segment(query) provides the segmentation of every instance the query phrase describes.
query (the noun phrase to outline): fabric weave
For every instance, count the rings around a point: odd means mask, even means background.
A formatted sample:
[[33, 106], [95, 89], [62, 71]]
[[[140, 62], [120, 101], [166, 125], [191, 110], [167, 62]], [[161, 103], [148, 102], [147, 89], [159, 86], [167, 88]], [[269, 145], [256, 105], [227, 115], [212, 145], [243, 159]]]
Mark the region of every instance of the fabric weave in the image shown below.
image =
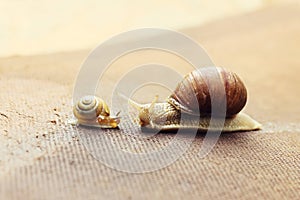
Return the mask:
[[[87, 56], [88, 51], [28, 57], [13, 57], [0, 59], [0, 86], [1, 90], [0, 121], [0, 199], [299, 199], [300, 183], [300, 130], [299, 83], [300, 9], [299, 5], [292, 5], [265, 9], [258, 12], [209, 24], [203, 27], [184, 30], [184, 32], [203, 44], [217, 64], [221, 64], [240, 74], [243, 78], [249, 91], [250, 97], [245, 111], [264, 125], [262, 131], [222, 134], [213, 150], [204, 158], [199, 158], [198, 154], [205, 136], [199, 133], [187, 152], [174, 163], [162, 169], [152, 172], [139, 174], [125, 173], [110, 168], [95, 159], [89, 152], [103, 150], [113, 160], [116, 156], [108, 144], [99, 148], [104, 137], [109, 139], [122, 150], [137, 153], [154, 151], [167, 145], [174, 138], [173, 134], [160, 134], [149, 137], [140, 134], [140, 129], [131, 119], [126, 118], [120, 126], [120, 130], [107, 130], [99, 134], [96, 129], [75, 128], [67, 123], [72, 115], [71, 101], [73, 84], [83, 59]], [[164, 157], [153, 160], [153, 165], [161, 163]], [[114, 78], [109, 76], [107, 84], [114, 83]], [[89, 144], [90, 150], [84, 147], [83, 142]], [[187, 138], [181, 138], [182, 142], [187, 142]], [[148, 167], [141, 163], [139, 167]], [[128, 161], [128, 167], [132, 164]]]

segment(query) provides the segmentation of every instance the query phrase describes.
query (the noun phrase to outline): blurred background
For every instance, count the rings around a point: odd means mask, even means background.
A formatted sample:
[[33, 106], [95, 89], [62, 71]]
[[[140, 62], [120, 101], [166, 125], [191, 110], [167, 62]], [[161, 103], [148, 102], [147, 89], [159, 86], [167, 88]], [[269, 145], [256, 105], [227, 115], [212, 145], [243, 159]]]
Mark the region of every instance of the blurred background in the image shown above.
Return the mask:
[[0, 0], [0, 57], [20, 55], [30, 55], [86, 49], [95, 47], [104, 40], [118, 33], [132, 29], [144, 27], [157, 27], [173, 29], [177, 30], [183, 28], [197, 26], [218, 19], [245, 13], [283, 2], [299, 2], [299, 0], [228, 0], [224, 1], [214, 0], [207, 1], [197, 0], [156, 0], [150, 1], [126, 0], [115, 0], [111, 2], [94, 0], [38, 0]]
[[[117, 0], [111, 1], [87, 0], [0, 0], [0, 178], [0, 200], [39, 199], [179, 199], [259, 199], [299, 199], [300, 122], [300, 5], [299, 0], [156, 0], [149, 1], [137, 0]], [[199, 158], [199, 151], [205, 139], [199, 134], [186, 153], [170, 166], [152, 173], [136, 174], [125, 174], [98, 162], [87, 150], [80, 138], [84, 135], [93, 148], [104, 147], [113, 159], [119, 157], [108, 145], [100, 145], [104, 138], [108, 138], [122, 150], [135, 153], [152, 152], [167, 146], [175, 135], [166, 134], [144, 137], [133, 120], [128, 117], [123, 117], [126, 109], [122, 105], [110, 106], [113, 115], [121, 110], [122, 124], [120, 130], [109, 130], [104, 134], [94, 129], [88, 134], [83, 130], [71, 126], [68, 122], [72, 117], [72, 96], [77, 75], [90, 51], [105, 40], [121, 32], [144, 27], [167, 28], [181, 32], [203, 45], [216, 66], [222, 66], [240, 75], [245, 83], [249, 96], [245, 112], [264, 125], [262, 131], [226, 134], [222, 134], [212, 152], [205, 159]], [[99, 80], [96, 93], [110, 105], [111, 93], [117, 91], [115, 87], [127, 74], [143, 64], [156, 63], [166, 66], [182, 75], [189, 73], [193, 66], [183, 58], [169, 52], [150, 49], [133, 52], [119, 58], [111, 64]], [[132, 96], [134, 100], [143, 103], [150, 103], [158, 93], [162, 102], [172, 92], [158, 84], [151, 86], [139, 87]], [[160, 73], [166, 78], [160, 80], [175, 79], [168, 73]], [[131, 80], [144, 80], [143, 76], [137, 76]], [[96, 57], [95, 66], [103, 67]], [[120, 41], [115, 48], [125, 46]], [[185, 144], [189, 141], [184, 137], [180, 137]], [[143, 72], [148, 79], [150, 73]], [[120, 162], [127, 161], [122, 158]]]

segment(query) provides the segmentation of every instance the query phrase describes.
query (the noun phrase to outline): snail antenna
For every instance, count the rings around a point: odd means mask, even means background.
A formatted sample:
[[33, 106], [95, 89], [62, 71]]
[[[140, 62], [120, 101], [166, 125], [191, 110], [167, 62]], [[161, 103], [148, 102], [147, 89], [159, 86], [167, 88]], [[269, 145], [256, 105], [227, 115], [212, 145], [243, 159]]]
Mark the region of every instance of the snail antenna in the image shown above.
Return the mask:
[[157, 104], [158, 99], [158, 95], [156, 95], [150, 105], [149, 110], [152, 110], [155, 104], [156, 102]]
[[120, 115], [121, 111], [118, 111], [116, 115], [118, 117]]
[[124, 99], [128, 101], [128, 103], [138, 110], [140, 111], [141, 110], [143, 106], [135, 101], [133, 100], [121, 93], [118, 93], [118, 97], [119, 96]]

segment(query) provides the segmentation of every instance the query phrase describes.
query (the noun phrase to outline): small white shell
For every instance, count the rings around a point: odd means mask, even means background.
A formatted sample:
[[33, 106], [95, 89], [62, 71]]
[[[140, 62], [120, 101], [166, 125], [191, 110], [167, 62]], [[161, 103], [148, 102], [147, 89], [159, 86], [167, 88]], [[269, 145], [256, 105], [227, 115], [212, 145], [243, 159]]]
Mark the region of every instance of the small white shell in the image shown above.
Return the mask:
[[110, 116], [110, 112], [108, 106], [103, 100], [98, 97], [89, 95], [90, 96], [85, 96], [80, 99], [74, 106], [73, 111], [74, 116], [78, 119], [77, 124], [85, 125], [88, 126], [92, 126], [108, 128], [114, 128], [118, 126], [119, 122], [120, 122], [119, 117], [112, 117]]

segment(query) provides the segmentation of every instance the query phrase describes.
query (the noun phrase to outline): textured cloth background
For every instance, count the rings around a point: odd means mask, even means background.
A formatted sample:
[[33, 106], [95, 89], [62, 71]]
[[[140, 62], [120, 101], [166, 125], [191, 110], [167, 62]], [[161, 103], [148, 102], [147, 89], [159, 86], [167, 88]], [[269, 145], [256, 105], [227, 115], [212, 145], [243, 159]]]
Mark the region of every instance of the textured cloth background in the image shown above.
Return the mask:
[[[272, 8], [234, 18], [183, 31], [203, 45], [217, 65], [226, 67], [238, 73], [244, 80], [251, 94], [245, 111], [264, 125], [262, 131], [226, 134], [222, 134], [217, 144], [207, 157], [201, 159], [197, 156], [203, 140], [204, 135], [198, 135], [188, 151], [179, 159], [168, 167], [154, 172], [139, 174], [125, 173], [109, 168], [92, 157], [79, 140], [79, 136], [96, 149], [102, 137], [111, 138], [120, 148], [134, 152], [145, 152], [161, 148], [172, 139], [174, 135], [160, 134], [146, 138], [139, 136], [139, 129], [129, 120], [125, 120], [120, 130], [109, 130], [104, 134], [97, 134], [97, 129], [85, 131], [67, 124], [67, 120], [71, 118], [71, 102], [73, 85], [83, 60], [88, 55], [88, 51], [28, 57], [13, 57], [0, 59], [0, 86], [1, 90], [0, 121], [0, 199], [171, 199], [256, 199], [260, 198], [273, 199], [299, 199], [300, 183], [300, 105], [300, 81], [299, 77], [300, 69], [300, 8], [297, 4]], [[115, 64], [116, 68], [132, 62], [132, 57]], [[107, 91], [111, 90], [110, 85], [115, 81], [113, 76], [109, 76], [105, 82], [108, 86]], [[136, 133], [135, 137], [123, 133], [127, 132]], [[162, 56], [160, 62], [169, 58]], [[115, 158], [113, 151], [110, 156]], [[139, 57], [133, 62], [139, 62]], [[179, 65], [175, 60], [174, 65]]]

